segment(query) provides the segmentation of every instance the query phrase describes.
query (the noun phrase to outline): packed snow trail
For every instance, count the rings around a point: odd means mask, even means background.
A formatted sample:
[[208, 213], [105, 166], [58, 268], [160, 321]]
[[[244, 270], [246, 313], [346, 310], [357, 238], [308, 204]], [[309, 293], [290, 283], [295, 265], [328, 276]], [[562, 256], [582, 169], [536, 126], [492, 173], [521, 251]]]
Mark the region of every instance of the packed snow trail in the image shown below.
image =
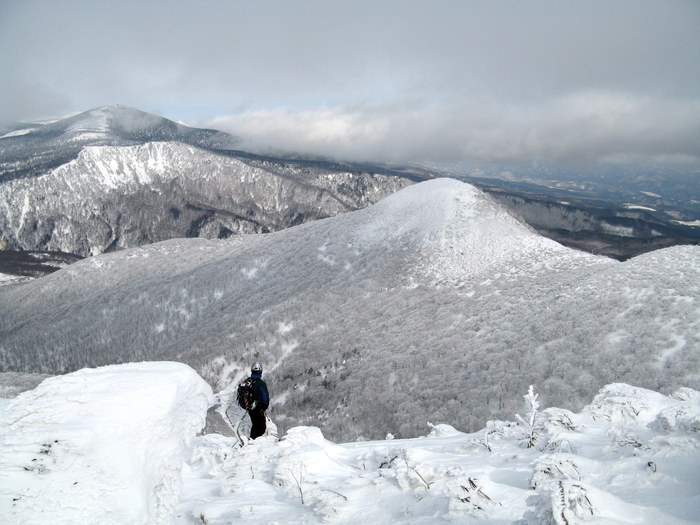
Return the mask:
[[0, 522], [28, 525], [63, 524], [170, 524], [182, 485], [183, 454], [190, 441], [203, 426], [207, 408], [214, 398], [210, 388], [189, 366], [179, 363], [162, 362], [116, 365], [95, 369], [85, 369], [71, 374], [49, 378], [37, 387], [0, 406]]

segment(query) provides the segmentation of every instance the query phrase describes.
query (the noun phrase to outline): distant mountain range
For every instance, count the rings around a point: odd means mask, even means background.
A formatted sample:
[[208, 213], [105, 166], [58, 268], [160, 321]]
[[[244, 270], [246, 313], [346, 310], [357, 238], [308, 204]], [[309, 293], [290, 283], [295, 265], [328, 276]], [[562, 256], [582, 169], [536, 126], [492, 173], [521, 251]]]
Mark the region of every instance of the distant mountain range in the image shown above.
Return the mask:
[[273, 399], [272, 413], [281, 430], [300, 424], [318, 425], [333, 439], [383, 438], [389, 431], [399, 437], [420, 435], [426, 423], [448, 422], [462, 429], [481, 429], [487, 420], [520, 411], [523, 393], [534, 383], [545, 405], [579, 408], [606, 383], [623, 382], [667, 392], [683, 386], [699, 389], [697, 307], [700, 302], [700, 246], [677, 246], [638, 256], [624, 263], [567, 248], [534, 232], [500, 204], [473, 186], [447, 178], [408, 186], [367, 208], [265, 234], [237, 236], [222, 240], [178, 239], [91, 257], [45, 277], [20, 285], [0, 287], [0, 370], [55, 373], [104, 364], [148, 360], [174, 360], [189, 363], [218, 390], [232, 388], [254, 361], [263, 361]]
[[472, 183], [492, 195], [510, 209], [521, 216], [540, 233], [571, 247], [624, 260], [635, 255], [678, 244], [700, 244], [700, 173], [694, 167], [626, 164], [593, 167], [579, 171], [536, 168], [519, 168], [512, 171], [495, 168], [464, 169], [451, 172], [453, 177]]
[[627, 203], [616, 200], [606, 200], [592, 192], [570, 192], [566, 194], [550, 188], [523, 183], [506, 183], [505, 181], [462, 178], [488, 193], [536, 229], [539, 233], [570, 247], [622, 260], [657, 249], [680, 244], [700, 244], [700, 220], [677, 220], [688, 216], [675, 211], [680, 209], [677, 204], [668, 202], [663, 206], [652, 207]]
[[[410, 184], [446, 175], [441, 171], [421, 168], [345, 163], [295, 157], [267, 157], [238, 151], [236, 137], [219, 131], [193, 128], [124, 106], [102, 107], [50, 123], [20, 124], [0, 135], [0, 249], [0, 273], [40, 275], [81, 257], [182, 237], [226, 238], [236, 234], [268, 232], [366, 207]], [[564, 195], [545, 186], [470, 176], [469, 181], [494, 196], [541, 233], [571, 247], [621, 259], [669, 245], [700, 243], [700, 227], [675, 219], [667, 207], [661, 212], [647, 206], [626, 206], [569, 192]]]
[[308, 160], [271, 158], [252, 155], [232, 149], [237, 139], [222, 132], [190, 128], [159, 117], [121, 106], [100, 108], [52, 123], [15, 130], [0, 138], [0, 235], [7, 249], [64, 252], [84, 256], [180, 237], [225, 238], [233, 234], [267, 232], [365, 207], [405, 186], [431, 175], [416, 169], [400, 170]]

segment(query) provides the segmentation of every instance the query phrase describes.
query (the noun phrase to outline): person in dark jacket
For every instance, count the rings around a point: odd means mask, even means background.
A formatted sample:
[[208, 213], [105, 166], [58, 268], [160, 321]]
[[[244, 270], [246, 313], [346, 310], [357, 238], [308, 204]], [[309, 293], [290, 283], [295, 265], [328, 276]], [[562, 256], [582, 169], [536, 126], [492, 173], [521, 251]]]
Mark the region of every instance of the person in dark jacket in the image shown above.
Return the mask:
[[262, 375], [263, 369], [260, 363], [257, 362], [252, 365], [250, 378], [253, 385], [253, 392], [254, 402], [252, 408], [248, 410], [252, 425], [250, 437], [252, 439], [262, 436], [266, 430], [266, 411], [269, 405], [269, 394], [266, 383], [262, 379]]

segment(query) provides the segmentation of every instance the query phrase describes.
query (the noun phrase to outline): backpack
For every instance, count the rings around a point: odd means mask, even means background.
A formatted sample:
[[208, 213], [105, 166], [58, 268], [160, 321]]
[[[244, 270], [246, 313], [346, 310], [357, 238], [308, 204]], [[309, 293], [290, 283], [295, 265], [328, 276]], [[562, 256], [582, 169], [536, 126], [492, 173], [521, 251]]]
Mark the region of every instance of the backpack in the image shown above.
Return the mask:
[[252, 409], [254, 402], [253, 385], [253, 381], [251, 378], [247, 378], [239, 384], [237, 391], [237, 401], [240, 407], [246, 410]]

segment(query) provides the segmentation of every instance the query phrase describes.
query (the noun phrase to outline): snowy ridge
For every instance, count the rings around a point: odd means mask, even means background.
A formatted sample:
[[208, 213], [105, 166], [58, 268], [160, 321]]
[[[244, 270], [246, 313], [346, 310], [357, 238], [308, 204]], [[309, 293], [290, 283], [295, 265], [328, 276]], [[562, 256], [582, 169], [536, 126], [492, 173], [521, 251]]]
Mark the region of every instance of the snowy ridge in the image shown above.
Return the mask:
[[228, 134], [212, 130], [190, 128], [161, 117], [123, 106], [106, 106], [49, 122], [31, 124], [27, 132], [22, 134], [6, 134], [0, 137], [0, 182], [33, 177], [44, 174], [76, 158], [82, 149], [89, 146], [131, 146], [157, 141], [177, 141], [208, 149], [230, 149], [238, 140]]
[[[603, 385], [623, 381], [668, 393], [682, 386], [700, 388], [697, 354], [700, 343], [700, 247], [688, 246], [657, 251], [622, 263], [569, 250], [537, 236], [468, 185], [443, 178], [407, 188], [373, 207], [265, 235], [242, 236], [223, 241], [175, 240], [87, 259], [32, 283], [0, 288], [0, 365], [6, 370], [58, 373], [116, 362], [165, 359], [186, 361], [219, 390], [227, 387], [246, 371], [247, 363], [260, 359], [274, 375], [273, 405], [281, 430], [301, 424], [319, 426], [333, 439], [379, 438], [389, 432], [405, 438], [421, 433], [420, 421], [440, 418], [463, 430], [480, 428], [492, 417], [508, 417], [520, 405], [520, 393], [536, 382], [547, 404], [578, 410]], [[363, 400], [376, 398], [376, 384], [387, 386], [371, 408]], [[438, 381], [440, 389], [422, 388]]]
[[1, 136], [0, 135], [0, 139], [6, 138], [17, 137], [21, 136], [26, 135], [32, 132], [35, 128], [24, 128], [26, 129], [21, 129], [9, 132]]
[[2, 407], [0, 414], [3, 432], [0, 438], [0, 514], [6, 522], [29, 524], [60, 523], [145, 524], [170, 523], [181, 488], [182, 457], [191, 440], [203, 426], [207, 408], [212, 401], [211, 388], [184, 364], [163, 362], [111, 366], [100, 369], [86, 369], [64, 376], [49, 378], [34, 390], [22, 394]]
[[215, 130], [191, 128], [155, 115], [122, 106], [99, 108], [43, 125], [35, 124], [25, 135], [5, 135], [0, 138], [0, 240], [11, 250], [60, 251], [85, 256], [176, 238], [188, 237], [225, 238], [239, 234], [275, 231], [294, 225], [364, 207], [405, 186], [434, 175], [418, 169], [398, 169], [308, 160], [258, 156], [235, 150], [237, 138]]
[[71, 136], [68, 140], [81, 141], [99, 140], [107, 137], [110, 130], [110, 120], [114, 120], [114, 116], [109, 107], [102, 107], [91, 111], [87, 113], [86, 118], [73, 122], [66, 128], [65, 133]]
[[540, 406], [536, 389], [530, 388], [514, 421], [491, 420], [481, 431], [465, 435], [444, 422], [422, 425], [430, 434], [420, 438], [340, 443], [332, 443], [315, 427], [293, 427], [279, 440], [267, 435], [240, 449], [237, 440], [214, 433], [195, 437], [214, 398], [207, 384], [184, 364], [156, 362], [102, 367], [47, 379], [38, 387], [0, 405], [0, 515], [11, 523], [198, 524], [220, 525], [240, 522], [300, 524], [331, 523], [386, 523], [418, 525], [439, 522], [496, 525], [650, 524], [691, 525], [700, 513], [700, 392], [683, 387], [670, 396], [620, 383], [608, 385], [579, 413]]

